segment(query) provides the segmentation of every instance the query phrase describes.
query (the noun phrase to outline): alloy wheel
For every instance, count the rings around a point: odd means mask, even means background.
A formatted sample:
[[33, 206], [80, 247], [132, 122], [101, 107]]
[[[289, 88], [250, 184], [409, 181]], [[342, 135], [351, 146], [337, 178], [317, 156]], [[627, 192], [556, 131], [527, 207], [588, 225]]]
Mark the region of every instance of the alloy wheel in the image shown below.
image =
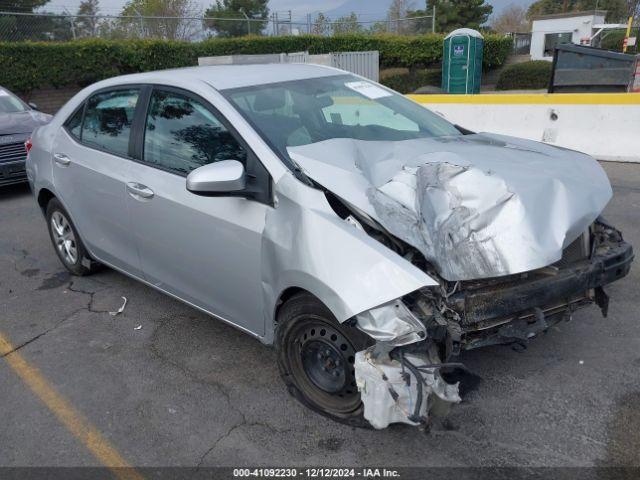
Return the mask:
[[65, 216], [59, 211], [55, 211], [51, 216], [51, 227], [55, 245], [63, 259], [68, 263], [72, 265], [76, 264], [78, 260], [78, 250], [76, 238], [69, 222]]

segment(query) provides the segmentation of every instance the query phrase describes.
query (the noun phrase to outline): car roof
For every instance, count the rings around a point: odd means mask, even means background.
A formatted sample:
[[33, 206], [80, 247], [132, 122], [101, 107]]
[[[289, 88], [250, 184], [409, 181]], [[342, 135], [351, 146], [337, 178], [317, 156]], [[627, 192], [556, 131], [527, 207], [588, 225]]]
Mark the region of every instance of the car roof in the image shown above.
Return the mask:
[[141, 73], [116, 77], [98, 83], [101, 88], [116, 85], [139, 83], [161, 83], [179, 86], [181, 84], [193, 81], [202, 81], [219, 90], [288, 81], [339, 75], [349, 73], [335, 68], [309, 64], [252, 64], [246, 65], [200, 66]]

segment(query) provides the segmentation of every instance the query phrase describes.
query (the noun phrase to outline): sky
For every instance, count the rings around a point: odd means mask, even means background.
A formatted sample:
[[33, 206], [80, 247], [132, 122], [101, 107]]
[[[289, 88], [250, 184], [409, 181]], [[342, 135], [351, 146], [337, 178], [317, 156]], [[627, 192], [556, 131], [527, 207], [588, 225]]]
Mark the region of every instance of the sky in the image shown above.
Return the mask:
[[[320, 10], [325, 11], [330, 10], [342, 4], [346, 0], [269, 0], [269, 7], [271, 11], [285, 11], [292, 10], [295, 15], [303, 16], [311, 12]], [[57, 12], [61, 11], [65, 8], [72, 13], [75, 13], [81, 0], [52, 0], [45, 6], [45, 10]], [[118, 14], [127, 0], [99, 0], [101, 12], [105, 14]], [[214, 3], [216, 0], [194, 0], [205, 8]], [[361, 0], [362, 6], [362, 12], [366, 11], [367, 0]]]
[[[306, 14], [320, 11], [328, 12], [344, 4], [348, 4], [348, 10], [352, 10], [359, 14], [367, 14], [372, 0], [269, 0], [269, 7], [271, 11], [285, 12], [292, 9], [294, 18], [298, 19], [306, 16]], [[53, 12], [63, 12], [66, 8], [70, 13], [75, 13], [81, 0], [52, 0], [45, 6], [45, 10]], [[106, 14], [118, 14], [127, 0], [99, 0], [101, 13]], [[488, 0], [487, 2], [495, 5], [495, 11], [512, 3], [527, 6], [533, 0]], [[215, 2], [215, 0], [193, 0], [202, 6], [203, 10]], [[414, 8], [424, 8], [425, 0], [413, 0]], [[377, 0], [372, 3], [378, 4], [384, 3], [384, 0]], [[390, 4], [392, 0], [386, 0]]]

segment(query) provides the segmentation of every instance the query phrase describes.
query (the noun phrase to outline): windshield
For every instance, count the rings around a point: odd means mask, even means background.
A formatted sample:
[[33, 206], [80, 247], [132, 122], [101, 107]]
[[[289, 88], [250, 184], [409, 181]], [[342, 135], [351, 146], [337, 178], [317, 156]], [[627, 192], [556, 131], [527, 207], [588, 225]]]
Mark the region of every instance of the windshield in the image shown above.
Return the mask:
[[23, 112], [29, 110], [29, 107], [16, 97], [12, 94], [6, 90], [0, 88], [0, 114], [5, 113], [10, 113]]
[[371, 82], [349, 75], [341, 75], [231, 89], [222, 92], [237, 108], [271, 146], [286, 160], [290, 160], [287, 151], [287, 147], [299, 146], [337, 138], [348, 138], [361, 140], [394, 141], [455, 135], [461, 134], [455, 127], [444, 119], [400, 95], [385, 89]]

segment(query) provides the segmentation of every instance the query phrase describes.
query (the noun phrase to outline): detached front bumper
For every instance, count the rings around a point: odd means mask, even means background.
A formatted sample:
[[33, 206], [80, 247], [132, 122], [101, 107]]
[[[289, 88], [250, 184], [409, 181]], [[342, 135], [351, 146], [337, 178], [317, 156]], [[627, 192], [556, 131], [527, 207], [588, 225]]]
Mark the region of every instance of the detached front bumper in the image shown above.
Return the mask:
[[461, 349], [471, 349], [494, 344], [524, 341], [535, 336], [572, 313], [578, 308], [596, 302], [606, 317], [608, 304], [608, 298], [601, 287], [628, 275], [634, 256], [632, 246], [621, 240], [613, 244], [607, 245], [606, 252], [592, 255], [590, 259], [586, 259], [558, 268], [545, 269], [525, 279], [515, 279], [510, 283], [503, 283], [474, 288], [456, 294], [449, 298], [451, 307], [461, 314]]

